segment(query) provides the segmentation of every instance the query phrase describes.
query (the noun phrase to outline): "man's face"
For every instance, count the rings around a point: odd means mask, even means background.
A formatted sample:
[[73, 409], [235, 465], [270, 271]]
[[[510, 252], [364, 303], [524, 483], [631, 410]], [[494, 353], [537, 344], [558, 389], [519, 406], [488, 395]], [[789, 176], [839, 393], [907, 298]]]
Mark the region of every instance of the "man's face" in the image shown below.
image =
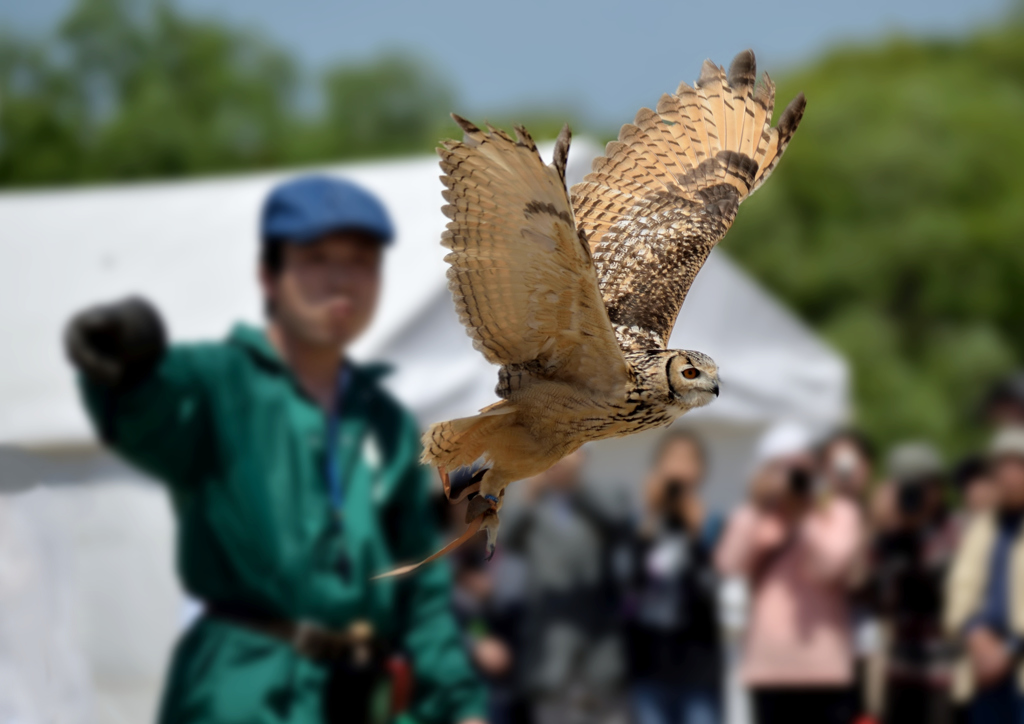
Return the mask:
[[992, 470], [992, 478], [995, 484], [998, 498], [1002, 507], [1017, 510], [1024, 508], [1024, 459], [1015, 455], [1006, 455], [996, 461]]
[[965, 487], [964, 498], [967, 509], [971, 512], [990, 510], [996, 506], [998, 500], [996, 487], [988, 475], [978, 475], [967, 483]]
[[281, 271], [275, 275], [263, 268], [261, 278], [265, 294], [274, 309], [274, 322], [310, 345], [345, 347], [367, 327], [373, 316], [379, 292], [382, 249], [378, 240], [360, 233], [343, 232], [328, 235], [308, 244], [284, 244]]
[[871, 468], [870, 463], [853, 442], [845, 439], [839, 439], [831, 444], [824, 453], [824, 473], [830, 486], [835, 490], [858, 498], [866, 494], [871, 479]]
[[703, 463], [700, 452], [694, 443], [688, 440], [680, 439], [669, 444], [658, 462], [656, 476], [664, 481], [674, 481], [686, 488], [693, 488], [699, 485], [704, 476]]

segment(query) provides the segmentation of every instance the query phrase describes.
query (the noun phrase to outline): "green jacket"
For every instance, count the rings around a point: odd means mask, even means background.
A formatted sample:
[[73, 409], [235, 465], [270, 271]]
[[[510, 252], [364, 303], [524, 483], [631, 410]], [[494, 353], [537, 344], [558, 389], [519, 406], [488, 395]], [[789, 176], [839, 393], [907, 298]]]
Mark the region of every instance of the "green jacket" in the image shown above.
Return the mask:
[[[224, 343], [174, 346], [153, 375], [135, 389], [115, 395], [83, 381], [87, 409], [108, 443], [136, 465], [168, 484], [178, 525], [177, 566], [187, 591], [204, 601], [253, 607], [295, 620], [310, 620], [341, 629], [357, 618], [371, 621], [375, 630], [410, 656], [416, 684], [412, 717], [421, 722], [449, 722], [484, 714], [485, 695], [467, 660], [449, 605], [450, 580], [447, 566], [434, 564], [412, 577], [371, 582], [369, 577], [432, 552], [438, 545], [429, 502], [429, 482], [418, 462], [419, 438], [414, 419], [378, 387], [379, 368], [354, 367], [337, 440], [328, 440], [324, 413], [303, 393], [261, 331], [239, 325]], [[177, 647], [161, 713], [162, 723], [320, 723], [320, 703], [326, 668], [298, 655], [286, 644], [218, 620], [203, 618], [189, 630]], [[344, 525], [335, 525], [324, 467], [326, 445], [335, 445], [345, 484]], [[350, 563], [347, 577], [336, 570], [343, 550]]]

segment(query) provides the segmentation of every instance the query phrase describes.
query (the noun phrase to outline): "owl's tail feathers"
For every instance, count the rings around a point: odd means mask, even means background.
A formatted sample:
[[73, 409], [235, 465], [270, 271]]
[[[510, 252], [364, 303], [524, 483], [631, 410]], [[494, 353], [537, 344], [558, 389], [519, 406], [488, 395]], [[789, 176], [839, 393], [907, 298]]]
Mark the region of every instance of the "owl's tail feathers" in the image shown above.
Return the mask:
[[[740, 201], [759, 187], [775, 168], [802, 118], [806, 104], [803, 94], [799, 94], [784, 110], [776, 127], [771, 127], [776, 88], [767, 73], [757, 83], [755, 58], [751, 49], [736, 55], [728, 70], [705, 60], [699, 80], [692, 87], [683, 82], [674, 94], [663, 94], [655, 110], [641, 109], [633, 123], [624, 125], [617, 140], [608, 144], [605, 156], [595, 159], [592, 171], [580, 186], [596, 184], [610, 187], [622, 194], [645, 198], [652, 192], [668, 192], [694, 198], [702, 191], [721, 184], [730, 184], [738, 190]], [[583, 197], [586, 189], [573, 188], [574, 194]]]

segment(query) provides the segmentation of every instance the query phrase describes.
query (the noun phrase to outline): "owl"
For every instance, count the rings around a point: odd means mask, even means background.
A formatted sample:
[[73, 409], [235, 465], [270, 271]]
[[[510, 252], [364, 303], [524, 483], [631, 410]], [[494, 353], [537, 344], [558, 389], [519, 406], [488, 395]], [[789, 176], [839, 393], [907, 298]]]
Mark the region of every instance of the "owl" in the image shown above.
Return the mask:
[[466, 533], [438, 555], [484, 528], [489, 552], [493, 554], [504, 490], [509, 483], [539, 474], [585, 443], [665, 426], [688, 411], [709, 404], [720, 394], [716, 362], [701, 352], [665, 348], [687, 292], [711, 250], [730, 229], [740, 203], [766, 180], [778, 163], [803, 115], [806, 100], [798, 94], [772, 128], [774, 85], [766, 73], [758, 84], [753, 51], [738, 54], [727, 71], [706, 60], [697, 83], [662, 96], [655, 110], [643, 108], [607, 147], [584, 180], [567, 191], [564, 174], [570, 139], [568, 125], [559, 134], [550, 166], [545, 164], [527, 130], [515, 126], [515, 138], [490, 125], [486, 131], [453, 114], [465, 137], [439, 148], [448, 222], [440, 243], [447, 248], [448, 281], [458, 315], [478, 351], [498, 369], [497, 401], [474, 416], [436, 423], [424, 433], [422, 462], [437, 467], [449, 499], [456, 503], [469, 496]]

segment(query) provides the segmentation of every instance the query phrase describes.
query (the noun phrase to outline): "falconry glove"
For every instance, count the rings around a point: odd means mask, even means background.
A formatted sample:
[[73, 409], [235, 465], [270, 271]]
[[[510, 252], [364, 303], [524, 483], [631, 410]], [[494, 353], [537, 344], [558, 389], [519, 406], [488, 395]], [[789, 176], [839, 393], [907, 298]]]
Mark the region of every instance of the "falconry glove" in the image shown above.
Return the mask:
[[154, 306], [140, 297], [131, 297], [118, 302], [91, 307], [75, 315], [68, 325], [65, 336], [65, 345], [69, 360], [91, 381], [108, 388], [127, 388], [145, 379], [156, 367], [166, 352], [167, 342], [164, 324]]

